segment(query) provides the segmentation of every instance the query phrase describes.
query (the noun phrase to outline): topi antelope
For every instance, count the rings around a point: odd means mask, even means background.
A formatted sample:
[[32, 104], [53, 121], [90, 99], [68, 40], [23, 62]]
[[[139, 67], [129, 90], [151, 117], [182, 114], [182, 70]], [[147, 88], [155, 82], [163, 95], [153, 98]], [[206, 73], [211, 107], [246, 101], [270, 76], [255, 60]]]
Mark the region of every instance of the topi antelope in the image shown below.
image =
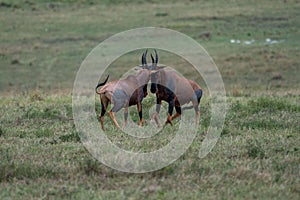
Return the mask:
[[[157, 66], [158, 60], [158, 55], [155, 49], [155, 61], [151, 53], [152, 64], [151, 69], [152, 70], [151, 77], [151, 81], [150, 92], [156, 94], [156, 103], [157, 101], [156, 109], [156, 113], [154, 113], [153, 117], [157, 125], [160, 126], [158, 119], [158, 115], [161, 106], [162, 100], [166, 101], [168, 104], [168, 116], [165, 125], [169, 123], [172, 125], [172, 120], [180, 116], [182, 112], [181, 106], [190, 102], [192, 102], [193, 106], [184, 108], [182, 109], [194, 108], [196, 115], [196, 126], [198, 123], [200, 112], [198, 107], [202, 96], [202, 90], [200, 86], [195, 82], [191, 80], [185, 78], [177, 74], [175, 70], [165, 67]], [[172, 116], [174, 105], [175, 107], [176, 113]]]
[[[103, 131], [104, 129], [104, 115], [106, 111], [107, 107], [110, 102], [113, 106], [108, 113], [116, 127], [121, 130], [119, 125], [115, 118], [114, 113], [119, 111], [120, 109], [125, 108], [124, 113], [125, 125], [127, 124], [128, 112], [128, 107], [133, 105], [137, 105], [140, 120], [139, 121], [139, 126], [142, 126], [143, 122], [142, 111], [142, 106], [141, 101], [142, 103], [143, 98], [147, 96], [147, 85], [150, 79], [150, 71], [146, 61], [147, 51], [142, 54], [142, 66], [138, 71], [137, 75], [128, 75], [125, 79], [113, 81], [106, 84], [109, 76], [108, 75], [106, 79], [103, 83], [99, 83], [96, 87], [96, 93], [100, 95], [101, 107], [100, 120]], [[104, 86], [99, 90], [98, 92], [98, 88], [102, 86]]]

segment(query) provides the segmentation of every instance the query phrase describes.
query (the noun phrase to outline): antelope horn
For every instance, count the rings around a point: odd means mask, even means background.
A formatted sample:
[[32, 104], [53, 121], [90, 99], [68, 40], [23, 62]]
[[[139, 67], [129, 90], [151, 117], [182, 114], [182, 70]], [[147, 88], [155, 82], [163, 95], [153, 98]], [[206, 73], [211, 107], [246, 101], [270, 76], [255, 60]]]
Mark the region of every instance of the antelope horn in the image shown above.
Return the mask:
[[142, 66], [144, 66], [145, 62], [145, 57], [144, 59], [145, 53], [143, 53], [141, 63], [142, 61]]
[[152, 53], [151, 54], [152, 63], [154, 64], [154, 59]]
[[146, 57], [148, 49], [145, 49], [147, 50], [143, 53], [142, 58], [142, 67], [146, 67], [147, 65]]
[[155, 53], [155, 64], [159, 63], [158, 62], [158, 55], [156, 49], [154, 49]]
[[156, 50], [154, 48], [155, 54], [155, 61], [153, 56], [151, 52], [151, 54], [152, 64], [151, 69], [154, 70], [157, 68], [158, 59], [158, 55]]

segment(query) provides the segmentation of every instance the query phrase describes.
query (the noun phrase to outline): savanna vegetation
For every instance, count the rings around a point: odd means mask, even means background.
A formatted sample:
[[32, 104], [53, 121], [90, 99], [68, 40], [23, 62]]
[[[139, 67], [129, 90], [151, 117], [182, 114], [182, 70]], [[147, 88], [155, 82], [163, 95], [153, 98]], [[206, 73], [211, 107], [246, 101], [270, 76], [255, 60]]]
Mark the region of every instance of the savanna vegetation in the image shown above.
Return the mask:
[[[200, 0], [181, 1], [173, 0], [162, 1], [154, 0], [141, 1], [101, 0], [66, 0], [62, 1], [0, 0], [0, 97], [1, 114], [0, 119], [0, 199], [200, 199], [300, 199], [300, 187], [300, 119], [300, 67], [299, 54], [300, 2], [296, 0], [250, 0], [246, 1]], [[92, 49], [102, 41], [116, 33], [134, 28], [151, 26], [168, 28], [179, 31], [193, 38], [205, 48], [218, 67], [223, 78], [227, 94], [227, 114], [223, 131], [216, 145], [204, 159], [198, 158], [198, 152], [210, 122], [210, 97], [204, 81], [192, 69], [185, 66], [185, 61], [174, 55], [160, 51], [160, 61], [176, 68], [186, 77], [194, 80], [203, 86], [204, 94], [200, 107], [201, 111], [200, 124], [197, 135], [187, 152], [172, 164], [158, 171], [141, 174], [133, 174], [116, 171], [104, 165], [91, 156], [81, 142], [73, 121], [72, 110], [72, 89], [77, 70], [84, 59]], [[168, 143], [173, 136], [174, 127], [167, 127], [161, 134], [146, 140], [135, 140], [124, 133], [117, 131], [107, 115], [106, 120], [107, 134], [111, 141], [123, 148], [135, 151], [148, 151], [156, 149]], [[137, 51], [124, 56], [112, 63], [106, 72], [111, 74], [111, 79], [118, 79], [128, 68], [130, 63], [140, 64], [141, 51]], [[143, 103], [146, 111], [155, 101], [155, 95], [149, 95]], [[133, 107], [129, 113], [134, 120], [138, 120], [137, 111]], [[99, 101], [96, 102], [96, 113], [100, 111]], [[145, 111], [146, 122], [150, 120]]]

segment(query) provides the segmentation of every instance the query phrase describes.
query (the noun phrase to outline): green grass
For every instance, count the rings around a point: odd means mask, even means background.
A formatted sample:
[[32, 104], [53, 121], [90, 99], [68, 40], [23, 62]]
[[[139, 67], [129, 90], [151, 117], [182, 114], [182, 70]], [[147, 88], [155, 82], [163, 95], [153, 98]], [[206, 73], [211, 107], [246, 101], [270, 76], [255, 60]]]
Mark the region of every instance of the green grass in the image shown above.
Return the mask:
[[[71, 104], [71, 98], [64, 96], [50, 96], [38, 101], [25, 97], [7, 97], [1, 99], [2, 112], [1, 121], [1, 157], [0, 192], [1, 198], [39, 198], [43, 197], [52, 198], [81, 198], [85, 196], [92, 198], [148, 198], [152, 199], [175, 198], [214, 198], [222, 196], [226, 198], [274, 198], [297, 199], [299, 195], [299, 135], [300, 127], [298, 121], [300, 107], [298, 103], [300, 97], [229, 97], [229, 107], [224, 130], [217, 144], [207, 157], [199, 159], [197, 155], [207, 127], [206, 121], [210, 118], [208, 98], [204, 98], [202, 104], [201, 127], [198, 134], [188, 151], [178, 160], [169, 166], [158, 171], [142, 174], [131, 174], [118, 172], [103, 165], [93, 158], [81, 143], [78, 135], [71, 119], [72, 115], [67, 105]], [[164, 142], [162, 138], [168, 139], [173, 137], [172, 128], [168, 128], [153, 138], [138, 141], [119, 132], [115, 132], [112, 128], [106, 133], [112, 142], [126, 149], [136, 151], [147, 151], [159, 148]], [[49, 107], [60, 112], [48, 112]], [[270, 117], [274, 126], [264, 125], [269, 123]], [[107, 126], [112, 126], [107, 116]], [[132, 115], [135, 121], [138, 116]], [[150, 103], [155, 98], [150, 97]]]
[[[1, 70], [0, 87], [3, 92], [20, 92], [35, 89], [54, 91], [70, 91], [77, 71], [82, 61], [91, 50], [102, 41], [113, 34], [133, 28], [152, 26], [170, 28], [187, 34], [204, 46], [214, 60], [221, 72], [228, 92], [239, 92], [244, 88], [256, 92], [265, 90], [285, 92], [287, 89], [294, 93], [300, 82], [298, 74], [299, 64], [298, 56], [299, 48], [299, 3], [295, 2], [271, 1], [263, 1], [252, 0], [247, 2], [227, 1], [189, 1], [185, 2], [177, 1], [167, 1], [161, 4], [156, 1], [149, 1], [145, 2], [137, 1], [120, 3], [119, 1], [105, 1], [98, 3], [91, 1], [63, 1], [62, 3], [45, 1], [11, 1], [17, 8], [1, 6], [0, 22], [1, 30], [1, 43], [0, 62]], [[252, 45], [240, 45], [230, 44], [230, 39], [240, 39], [241, 41], [254, 39], [256, 42]], [[183, 63], [173, 60], [164, 59], [160, 61], [171, 66], [175, 64], [179, 68], [184, 68]], [[264, 44], [266, 38], [284, 40], [283, 43], [268, 45]], [[127, 59], [133, 63], [139, 64], [140, 54]], [[212, 37], [208, 40], [200, 35], [205, 32], [210, 32]], [[120, 65], [113, 65], [112, 69], [116, 71], [120, 70]], [[189, 73], [190, 78], [198, 78]], [[114, 77], [121, 76], [122, 71]], [[135, 12], [127, 12], [128, 8]]]
[[[300, 115], [299, 36], [299, 1], [270, 0], [262, 1], [255, 0], [243, 1], [230, 0], [190, 1], [169, 0], [161, 2], [157, 0], [135, 1], [105, 0], [98, 2], [92, 0], [36, 1], [1, 0], [0, 5], [0, 97], [0, 199], [153, 199], [299, 199], [300, 187], [299, 161], [300, 155], [300, 128], [299, 119]], [[149, 26], [162, 27], [177, 30], [190, 36], [202, 45], [212, 57], [222, 74], [228, 97], [228, 109], [223, 131], [215, 147], [204, 159], [198, 159], [198, 153], [210, 122], [211, 113], [209, 93], [202, 78], [182, 59], [165, 51], [159, 51], [160, 62], [174, 67], [185, 76], [200, 83], [204, 90], [204, 96], [201, 102], [200, 126], [196, 137], [187, 152], [172, 164], [158, 171], [142, 174], [122, 173], [105, 166], [92, 157], [81, 142], [73, 121], [71, 94], [74, 79], [81, 63], [91, 50], [102, 41], [112, 35], [129, 29]], [[107, 136], [116, 144], [124, 149], [141, 152], [148, 152], [162, 147], [172, 139], [179, 124], [178, 119], [173, 127], [167, 127], [159, 134], [147, 139], [137, 139], [116, 130], [108, 116], [106, 115]], [[111, 74], [111, 80], [118, 78], [131, 67], [139, 64], [142, 50], [137, 50], [121, 57], [112, 63], [104, 74]], [[149, 96], [143, 102], [146, 126], [150, 124], [150, 117], [147, 112], [155, 101], [154, 96]], [[230, 39], [255, 40], [252, 45], [238, 44], [230, 44]], [[137, 108], [130, 108], [130, 114], [134, 122], [138, 121]], [[280, 43], [269, 45], [264, 42], [266, 38], [284, 41]], [[96, 95], [96, 114], [100, 111], [99, 99]], [[161, 113], [161, 119], [165, 120], [165, 113]]]

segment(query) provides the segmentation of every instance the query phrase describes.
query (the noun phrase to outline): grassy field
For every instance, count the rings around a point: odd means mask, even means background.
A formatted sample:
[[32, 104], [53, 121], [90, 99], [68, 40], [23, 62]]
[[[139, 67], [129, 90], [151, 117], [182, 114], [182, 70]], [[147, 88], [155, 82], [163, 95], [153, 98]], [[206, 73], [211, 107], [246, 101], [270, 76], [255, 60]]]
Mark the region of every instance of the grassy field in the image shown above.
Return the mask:
[[[0, 4], [0, 97], [1, 112], [0, 119], [0, 199], [188, 199], [300, 199], [300, 194], [300, 108], [299, 43], [300, 27], [299, 14], [300, 4], [298, 0], [270, 0], [260, 1], [256, 0], [240, 1], [235, 0], [185, 1], [170, 0], [161, 2], [157, 0], [140, 1], [103, 0], [100, 4], [93, 0], [35, 1], [2, 0]], [[185, 33], [200, 43], [214, 60], [222, 75], [227, 92], [228, 108], [224, 129], [218, 142], [211, 152], [203, 159], [198, 159], [198, 152], [209, 124], [211, 114], [209, 94], [202, 79], [195, 74], [192, 69], [186, 69], [183, 61], [177, 57], [161, 52], [161, 61], [177, 68], [183, 75], [200, 83], [204, 88], [205, 94], [201, 103], [201, 117], [197, 136], [187, 152], [172, 164], [158, 171], [142, 174], [122, 173], [105, 166], [92, 157], [81, 142], [72, 120], [72, 102], [71, 93], [74, 80], [81, 63], [90, 51], [103, 40], [119, 32], [134, 28], [151, 26], [169, 28]], [[149, 151], [165, 145], [173, 135], [173, 129], [169, 127], [161, 135], [150, 140], [134, 140], [126, 135], [116, 131], [107, 116], [108, 135], [112, 141], [122, 147], [137, 151]], [[126, 70], [122, 66], [140, 61], [140, 52], [134, 52], [128, 56], [122, 56], [109, 67], [108, 72], [114, 72], [111, 79], [119, 78]], [[149, 108], [156, 99], [151, 96], [143, 102], [145, 108]], [[134, 108], [131, 117], [137, 119]], [[240, 43], [234, 43], [230, 40], [240, 40]], [[95, 111], [99, 112], [99, 102]]]

